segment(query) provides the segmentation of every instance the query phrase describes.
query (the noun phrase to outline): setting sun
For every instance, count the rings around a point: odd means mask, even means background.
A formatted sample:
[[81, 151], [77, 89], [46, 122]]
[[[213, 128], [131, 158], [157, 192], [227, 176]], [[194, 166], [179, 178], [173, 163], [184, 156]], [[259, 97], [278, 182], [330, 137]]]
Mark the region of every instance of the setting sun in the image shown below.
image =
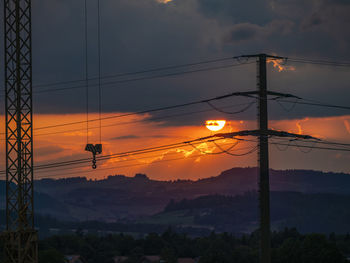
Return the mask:
[[207, 120], [205, 125], [206, 125], [207, 128], [211, 131], [218, 131], [224, 128], [224, 127], [226, 123], [226, 121], [224, 120]]

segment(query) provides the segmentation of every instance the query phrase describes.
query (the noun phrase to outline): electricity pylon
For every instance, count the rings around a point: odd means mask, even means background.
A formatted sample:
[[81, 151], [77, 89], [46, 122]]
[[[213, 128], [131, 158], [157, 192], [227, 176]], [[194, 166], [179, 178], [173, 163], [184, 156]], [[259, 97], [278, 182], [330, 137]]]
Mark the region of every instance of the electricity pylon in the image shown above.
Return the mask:
[[283, 60], [286, 58], [261, 54], [256, 55], [247, 55], [235, 58], [257, 58], [257, 91], [237, 92], [230, 94], [230, 96], [242, 96], [253, 97], [258, 100], [258, 130], [251, 130], [228, 133], [221, 133], [212, 136], [201, 138], [204, 139], [213, 137], [232, 138], [236, 136], [254, 136], [259, 138], [258, 143], [258, 150], [259, 180], [258, 187], [259, 191], [260, 237], [260, 263], [271, 263], [271, 242], [270, 234], [271, 230], [270, 223], [270, 194], [269, 171], [269, 137], [273, 136], [280, 137], [284, 137], [298, 139], [309, 139], [318, 140], [318, 139], [310, 136], [290, 133], [282, 131], [277, 131], [268, 129], [268, 94], [276, 97], [293, 98], [300, 99], [296, 96], [267, 90], [267, 80], [266, 65], [268, 59], [275, 60]]
[[259, 139], [258, 163], [259, 167], [259, 180], [258, 184], [259, 194], [260, 230], [260, 263], [271, 263], [271, 241], [270, 234], [271, 230], [270, 223], [270, 194], [269, 171], [269, 147], [268, 142], [270, 136], [285, 137], [308, 139], [317, 139], [307, 135], [301, 135], [284, 132], [279, 132], [268, 129], [268, 95], [271, 95], [279, 97], [299, 98], [294, 95], [268, 91], [267, 88], [267, 59], [278, 60], [283, 60], [286, 58], [264, 54], [259, 54], [255, 55], [246, 55], [241, 57], [250, 58], [257, 58], [257, 92], [248, 92], [248, 95], [257, 94], [258, 103], [258, 123], [259, 129], [255, 131], [250, 131], [246, 132], [246, 135], [250, 135], [257, 136]]
[[37, 233], [34, 228], [33, 191], [33, 150], [32, 101], [32, 54], [31, 31], [31, 0], [4, 0], [5, 56], [5, 100], [6, 142], [6, 230], [4, 234], [5, 240], [5, 263], [38, 263], [37, 242]]

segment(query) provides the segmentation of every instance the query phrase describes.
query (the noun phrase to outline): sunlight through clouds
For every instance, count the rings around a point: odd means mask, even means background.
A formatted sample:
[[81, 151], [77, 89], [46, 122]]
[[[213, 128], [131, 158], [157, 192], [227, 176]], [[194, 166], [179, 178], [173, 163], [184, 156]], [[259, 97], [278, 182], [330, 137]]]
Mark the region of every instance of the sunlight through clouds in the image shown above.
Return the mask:
[[293, 66], [288, 66], [284, 64], [287, 63], [282, 60], [274, 59], [267, 59], [267, 63], [272, 63], [274, 68], [275, 68], [279, 71], [277, 72], [288, 71], [294, 71], [297, 69]]
[[[42, 172], [36, 172], [36, 178], [51, 177], [89, 176], [89, 178], [103, 178], [108, 175], [121, 174], [132, 176], [137, 173], [144, 173], [154, 179], [169, 180], [180, 178], [185, 179], [195, 179], [213, 176], [218, 174], [223, 170], [238, 166], [243, 167], [256, 165], [256, 154], [239, 157], [235, 157], [225, 154], [214, 155], [210, 153], [222, 151], [212, 143], [204, 143], [194, 145], [182, 146], [172, 149], [135, 156], [127, 155], [116, 158], [111, 158], [98, 162], [98, 169], [92, 173], [91, 165], [79, 166], [71, 170], [53, 170]], [[103, 155], [107, 155], [191, 140], [213, 134], [202, 125], [169, 126], [149, 121], [149, 116], [126, 116], [122, 120], [107, 119], [103, 121], [103, 133], [102, 142], [104, 146]], [[35, 145], [34, 158], [36, 165], [79, 159], [89, 158], [90, 154], [84, 151], [86, 140], [86, 124], [78, 123], [69, 127], [58, 127], [50, 129], [35, 131], [34, 135]], [[270, 125], [271, 129], [288, 131], [294, 133], [309, 134], [315, 137], [332, 141], [349, 142], [350, 116], [335, 116], [333, 117], [309, 117], [298, 119], [271, 120]], [[282, 154], [271, 146], [272, 166], [275, 169], [286, 169], [294, 166], [313, 169], [326, 169], [336, 171], [349, 171], [347, 160], [339, 159], [334, 159], [335, 153], [330, 151], [314, 151], [308, 155], [294, 154], [299, 153], [297, 148], [290, 147], [287, 151]], [[35, 128], [52, 125], [53, 119], [56, 123], [77, 122], [84, 120], [85, 114], [75, 114], [49, 115], [38, 114], [34, 116], [36, 122]], [[229, 120], [224, 132], [228, 132], [240, 130], [254, 129], [256, 121], [244, 120], [237, 121]], [[232, 149], [232, 153], [243, 153], [248, 148], [255, 147], [254, 143], [241, 142], [239, 146]], [[97, 138], [98, 130], [96, 124], [91, 124], [89, 132], [93, 144]], [[223, 140], [219, 143], [225, 150], [231, 145], [230, 141]], [[329, 163], [319, 163], [318, 158], [334, 160], [331, 167]], [[0, 166], [4, 166], [4, 152], [0, 152]], [[4, 134], [0, 141], [0, 146], [4, 147]], [[92, 114], [91, 119], [97, 118], [97, 114]], [[0, 114], [0, 120], [4, 121], [4, 116]], [[107, 116], [121, 114], [116, 112]]]
[[173, 0], [155, 0], [158, 2], [164, 4], [166, 4], [172, 1]]

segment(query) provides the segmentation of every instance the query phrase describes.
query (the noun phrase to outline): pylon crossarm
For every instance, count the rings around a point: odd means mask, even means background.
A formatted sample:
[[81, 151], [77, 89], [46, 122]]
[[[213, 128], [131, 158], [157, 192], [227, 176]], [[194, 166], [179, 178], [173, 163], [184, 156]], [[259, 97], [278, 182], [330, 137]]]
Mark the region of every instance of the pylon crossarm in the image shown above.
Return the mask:
[[289, 58], [285, 57], [277, 56], [265, 54], [256, 54], [252, 55], [244, 55], [236, 57], [233, 58], [256, 58], [261, 56], [265, 56], [267, 58], [281, 60], [285, 60]]
[[[263, 135], [267, 136], [286, 137], [296, 138], [303, 139], [310, 139], [319, 141], [321, 140], [317, 138], [309, 135], [305, 135], [297, 134], [281, 131], [271, 130], [266, 131], [268, 132], [257, 130], [244, 130], [242, 131], [235, 132], [229, 133], [222, 133], [216, 134], [210, 137], [214, 137], [231, 138], [238, 136], [258, 136]], [[209, 137], [206, 138], [207, 140]]]
[[220, 100], [222, 99], [231, 97], [236, 96], [242, 96], [255, 98], [257, 97], [251, 95], [256, 95], [257, 93], [257, 91], [248, 91], [246, 92], [234, 92], [226, 95], [215, 97], [214, 99], [204, 100], [201, 102], [209, 102], [215, 100]]
[[320, 141], [320, 139], [309, 135], [304, 135], [291, 133], [283, 131], [269, 130], [268, 131], [266, 135], [269, 135], [279, 137], [287, 137], [303, 139], [310, 140], [315, 140]]
[[265, 132], [264, 131], [256, 130], [242, 130], [242, 131], [227, 133], [219, 133], [209, 136], [199, 138], [190, 142], [202, 141], [217, 138], [217, 139], [221, 138], [224, 139], [231, 138], [231, 139], [238, 136], [258, 136], [263, 135], [267, 136], [286, 137], [294, 138], [311, 140], [315, 140], [320, 141], [320, 139], [309, 135], [304, 135], [291, 133], [283, 131], [269, 130]]
[[[219, 133], [209, 136], [199, 138], [195, 140], [189, 141], [191, 142], [202, 141], [210, 139], [218, 138], [216, 139], [223, 138], [221, 139], [232, 138], [238, 136], [243, 136], [256, 135], [258, 131], [256, 130], [245, 130], [241, 131], [228, 133]], [[185, 142], [185, 143], [189, 143], [190, 142]]]
[[[249, 97], [257, 99], [259, 97], [253, 96], [255, 95], [259, 95], [259, 92], [257, 91], [249, 91], [245, 92], [236, 92], [221, 96], [219, 96], [213, 99], [207, 100], [202, 101], [205, 102], [209, 102], [215, 100], [219, 100], [230, 97], [234, 96], [238, 96]], [[276, 96], [275, 100], [276, 99], [281, 98], [290, 98], [301, 99], [301, 98], [295, 95], [287, 93], [283, 93], [271, 91], [267, 91], [267, 95]]]
[[267, 94], [270, 95], [277, 96], [277, 98], [276, 99], [281, 97], [288, 98], [292, 98], [301, 99], [301, 98], [292, 94], [284, 93], [277, 92], [271, 91], [267, 91]]

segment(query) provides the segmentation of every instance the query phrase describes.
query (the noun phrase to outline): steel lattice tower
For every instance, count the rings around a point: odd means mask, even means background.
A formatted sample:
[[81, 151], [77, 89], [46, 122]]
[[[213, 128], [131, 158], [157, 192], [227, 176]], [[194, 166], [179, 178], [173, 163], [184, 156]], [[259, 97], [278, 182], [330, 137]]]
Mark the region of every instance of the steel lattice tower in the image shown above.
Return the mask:
[[37, 242], [37, 234], [34, 228], [33, 193], [33, 139], [32, 116], [32, 55], [31, 32], [31, 0], [4, 0], [5, 68], [5, 81], [6, 133], [6, 218], [7, 220], [5, 236], [5, 263], [38, 263]]

